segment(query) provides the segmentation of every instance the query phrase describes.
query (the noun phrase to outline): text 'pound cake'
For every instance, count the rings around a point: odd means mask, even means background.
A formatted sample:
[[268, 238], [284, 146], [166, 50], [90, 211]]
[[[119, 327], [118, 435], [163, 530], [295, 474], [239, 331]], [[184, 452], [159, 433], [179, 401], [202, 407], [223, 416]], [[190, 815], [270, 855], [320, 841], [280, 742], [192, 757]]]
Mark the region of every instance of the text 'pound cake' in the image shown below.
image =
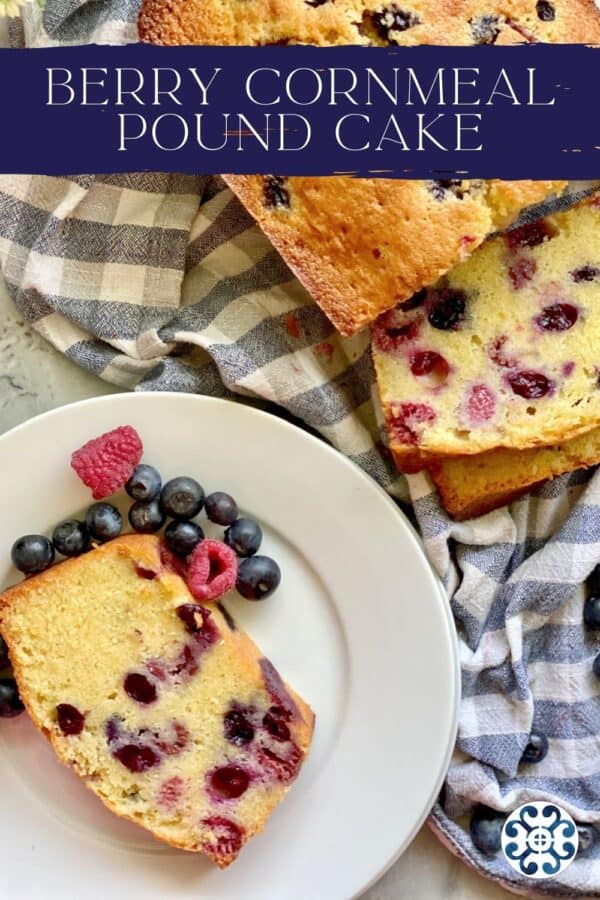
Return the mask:
[[390, 446], [400, 470], [415, 471], [440, 457], [470, 455], [500, 447], [519, 449], [564, 442], [600, 425], [600, 402], [598, 344], [600, 336], [600, 199], [597, 194], [569, 210], [523, 226], [492, 239], [430, 289], [425, 289], [378, 319], [373, 328], [373, 353]]
[[[347, 177], [227, 176], [223, 176], [303, 284], [342, 334], [351, 336], [383, 312], [433, 282], [472, 252], [489, 234], [513, 222], [521, 209], [564, 187], [564, 182], [487, 182], [452, 179], [426, 182]], [[139, 18], [140, 39], [157, 44], [252, 45], [284, 44], [388, 46], [428, 44], [485, 45], [531, 42], [600, 42], [600, 13], [591, 0], [504, 0], [413, 0], [387, 3], [380, 0], [243, 0], [143, 0]]]
[[155, 536], [131, 535], [116, 539], [75, 559], [66, 561], [8, 590], [0, 599], [0, 628], [8, 645], [21, 696], [34, 723], [48, 737], [60, 759], [73, 768], [109, 809], [152, 832], [157, 838], [182, 849], [204, 853], [222, 868], [232, 862], [248, 839], [259, 832], [296, 777], [310, 745], [314, 718], [308, 706], [283, 680], [246, 634], [238, 629], [220, 604], [202, 605], [194, 599]]

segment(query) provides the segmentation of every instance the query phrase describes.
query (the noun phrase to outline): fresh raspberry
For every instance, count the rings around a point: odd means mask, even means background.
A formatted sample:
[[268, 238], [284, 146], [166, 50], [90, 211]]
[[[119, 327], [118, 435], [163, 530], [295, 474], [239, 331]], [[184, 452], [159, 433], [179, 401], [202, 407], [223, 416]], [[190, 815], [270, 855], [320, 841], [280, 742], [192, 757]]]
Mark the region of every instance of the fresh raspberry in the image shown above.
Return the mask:
[[131, 477], [142, 456], [143, 444], [135, 429], [130, 425], [119, 427], [88, 442], [72, 454], [71, 465], [84, 484], [92, 489], [94, 499], [100, 500], [110, 496], [124, 486]]
[[237, 574], [237, 558], [235, 552], [223, 542], [208, 539], [202, 541], [198, 544], [189, 558], [187, 577], [188, 588], [197, 600], [215, 600], [221, 597], [235, 585]]

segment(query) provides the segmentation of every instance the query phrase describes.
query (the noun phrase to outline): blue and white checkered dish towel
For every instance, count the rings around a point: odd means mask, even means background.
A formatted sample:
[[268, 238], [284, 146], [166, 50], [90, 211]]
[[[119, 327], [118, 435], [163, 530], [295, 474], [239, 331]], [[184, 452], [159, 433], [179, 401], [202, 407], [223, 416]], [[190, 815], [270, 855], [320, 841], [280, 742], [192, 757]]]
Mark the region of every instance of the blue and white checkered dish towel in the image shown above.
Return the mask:
[[[592, 660], [600, 648], [600, 632], [587, 632], [582, 625], [583, 581], [600, 558], [600, 476], [591, 472], [562, 477], [515, 504], [471, 522], [456, 524], [447, 518], [426, 475], [398, 477], [382, 445], [374, 402], [375, 390], [367, 336], [341, 340], [220, 179], [147, 174], [131, 176], [57, 178], [0, 176], [0, 264], [16, 306], [31, 325], [78, 364], [119, 385], [138, 390], [180, 390], [274, 404], [332, 442], [413, 510], [431, 560], [447, 586], [459, 635], [463, 682], [458, 743], [446, 783], [444, 806], [435, 806], [430, 823], [443, 842], [480, 872], [515, 891], [600, 897], [600, 840], [557, 878], [536, 883], [516, 876], [500, 856], [483, 856], [473, 845], [468, 834], [468, 813], [477, 803], [508, 811], [529, 799], [551, 799], [566, 808], [578, 822], [600, 824], [600, 684], [592, 675]], [[133, 41], [138, 0], [48, 0], [44, 13], [26, 6], [22, 21], [11, 21], [12, 40], [30, 45]], [[532, 727], [549, 737], [549, 753], [539, 765], [518, 765]]]

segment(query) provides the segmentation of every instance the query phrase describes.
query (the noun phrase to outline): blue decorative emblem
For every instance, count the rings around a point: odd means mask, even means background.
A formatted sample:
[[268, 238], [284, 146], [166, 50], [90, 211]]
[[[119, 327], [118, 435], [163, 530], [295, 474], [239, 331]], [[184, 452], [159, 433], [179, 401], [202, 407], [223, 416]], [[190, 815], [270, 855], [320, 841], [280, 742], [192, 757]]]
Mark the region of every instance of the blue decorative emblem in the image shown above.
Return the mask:
[[562, 808], [554, 804], [543, 801], [532, 801], [521, 806], [511, 813], [504, 824], [501, 841], [503, 853], [511, 866], [517, 873], [535, 879], [550, 878], [564, 871], [576, 855], [578, 847], [578, 833], [572, 817]]

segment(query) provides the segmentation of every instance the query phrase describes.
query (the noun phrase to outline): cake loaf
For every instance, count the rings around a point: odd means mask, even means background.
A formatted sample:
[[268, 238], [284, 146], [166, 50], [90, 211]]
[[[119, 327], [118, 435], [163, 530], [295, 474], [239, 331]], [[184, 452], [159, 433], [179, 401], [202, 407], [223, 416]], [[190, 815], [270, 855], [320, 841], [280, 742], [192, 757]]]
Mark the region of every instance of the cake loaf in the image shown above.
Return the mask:
[[[488, 234], [512, 222], [521, 209], [564, 187], [563, 182], [486, 182], [454, 179], [426, 182], [405, 182], [389, 179], [355, 179], [344, 177], [225, 176], [226, 180], [298, 277], [342, 334], [353, 335], [380, 314], [436, 280], [479, 246]], [[470, 0], [412, 0], [407, 4], [367, 2], [356, 0], [248, 0], [241, 6], [238, 0], [143, 0], [139, 17], [140, 39], [156, 44], [304, 44], [323, 45], [352, 44], [378, 46], [429, 44], [511, 44], [525, 41], [570, 42], [600, 42], [600, 14], [592, 0], [514, 0], [506, 2]]]
[[314, 718], [312, 712], [220, 605], [201, 605], [194, 599], [156, 536], [127, 535], [24, 581], [0, 597], [0, 628], [7, 643], [20, 693], [33, 722], [50, 740], [59, 758], [74, 770], [111, 811], [143, 827], [163, 841], [185, 850], [202, 852], [222, 868], [233, 861], [244, 844], [262, 828], [295, 779], [310, 745]]
[[600, 404], [598, 346], [600, 331], [600, 199], [596, 194], [569, 210], [494, 237], [430, 289], [425, 289], [378, 319], [373, 328], [373, 352], [390, 447], [401, 471], [416, 471], [441, 457], [470, 455], [500, 447], [518, 449], [562, 443], [600, 425]]

